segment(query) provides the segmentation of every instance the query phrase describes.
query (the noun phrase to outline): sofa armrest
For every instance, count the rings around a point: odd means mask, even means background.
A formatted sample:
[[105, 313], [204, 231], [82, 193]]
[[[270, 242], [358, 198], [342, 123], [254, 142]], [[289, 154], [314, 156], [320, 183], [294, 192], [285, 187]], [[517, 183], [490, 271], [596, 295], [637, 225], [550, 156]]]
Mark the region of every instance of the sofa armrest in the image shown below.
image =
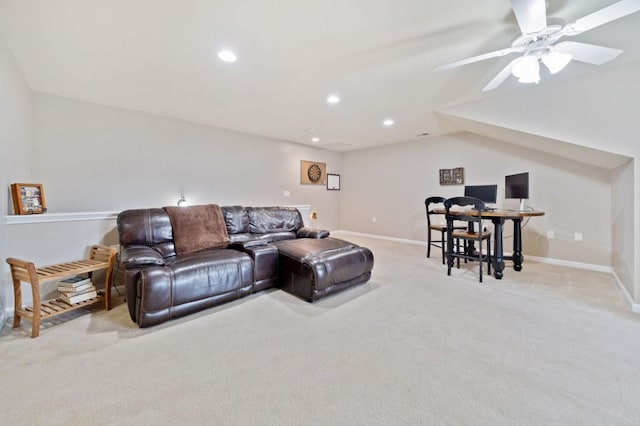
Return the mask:
[[296, 236], [298, 238], [327, 238], [331, 233], [327, 230], [316, 229], [314, 228], [302, 227], [297, 231]]
[[124, 268], [132, 268], [148, 266], [165, 266], [165, 259], [159, 252], [147, 246], [141, 245], [131, 245], [133, 246], [122, 247], [120, 251], [120, 262]]
[[229, 245], [229, 248], [238, 250], [243, 251], [245, 251], [245, 249], [249, 249], [254, 247], [263, 246], [267, 245], [270, 242], [267, 240], [261, 240], [255, 239], [253, 240], [233, 242]]

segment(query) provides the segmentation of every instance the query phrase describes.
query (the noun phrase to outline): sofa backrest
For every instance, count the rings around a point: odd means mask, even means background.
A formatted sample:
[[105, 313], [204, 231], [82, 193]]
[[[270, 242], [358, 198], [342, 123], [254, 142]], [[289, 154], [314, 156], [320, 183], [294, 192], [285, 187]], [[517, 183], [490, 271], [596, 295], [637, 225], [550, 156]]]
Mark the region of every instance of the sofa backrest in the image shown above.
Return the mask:
[[[142, 245], [152, 247], [165, 257], [175, 256], [175, 250], [172, 226], [168, 215], [163, 208], [154, 208], [150, 209], [138, 209], [126, 210], [120, 213], [117, 218], [117, 226], [120, 246]], [[297, 209], [290, 207], [259, 207], [223, 206], [221, 208], [229, 235], [242, 234], [265, 234], [279, 232], [295, 232], [304, 226], [301, 214]]]
[[290, 207], [254, 207], [232, 206], [221, 207], [229, 235], [250, 233], [253, 234], [263, 234], [277, 232], [295, 232], [304, 226], [301, 214], [297, 209]]
[[291, 207], [246, 207], [248, 213], [249, 221], [249, 232], [253, 234], [262, 234], [274, 232], [295, 232], [304, 226], [300, 212], [296, 209]]
[[160, 208], [152, 208], [150, 209], [138, 209], [126, 210], [120, 213], [117, 218], [117, 226], [120, 246], [142, 245], [152, 247], [165, 257], [175, 256], [175, 250], [171, 223], [168, 215], [164, 209]]
[[248, 233], [249, 231], [249, 218], [248, 213], [245, 207], [241, 206], [223, 206], [221, 208], [225, 221], [229, 235], [235, 234]]

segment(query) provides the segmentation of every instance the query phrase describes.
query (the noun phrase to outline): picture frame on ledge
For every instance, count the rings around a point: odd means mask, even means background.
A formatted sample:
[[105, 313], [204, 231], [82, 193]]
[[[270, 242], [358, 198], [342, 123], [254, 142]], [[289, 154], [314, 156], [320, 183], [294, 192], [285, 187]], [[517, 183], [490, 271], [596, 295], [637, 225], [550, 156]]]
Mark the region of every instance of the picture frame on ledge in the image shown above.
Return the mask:
[[327, 176], [327, 190], [335, 190], [339, 191], [340, 189], [340, 175], [338, 174], [334, 174], [328, 173]]
[[15, 215], [41, 214], [47, 211], [45, 198], [44, 195], [43, 185], [35, 183], [13, 183], [11, 186], [11, 190], [14, 212]]

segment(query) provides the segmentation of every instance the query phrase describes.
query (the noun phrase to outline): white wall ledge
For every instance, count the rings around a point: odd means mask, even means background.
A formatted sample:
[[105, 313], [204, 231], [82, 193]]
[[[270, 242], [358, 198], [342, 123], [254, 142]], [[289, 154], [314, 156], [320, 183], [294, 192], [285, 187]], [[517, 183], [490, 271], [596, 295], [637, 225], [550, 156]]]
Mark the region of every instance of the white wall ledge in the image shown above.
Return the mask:
[[[64, 213], [49, 213], [22, 215], [9, 215], [5, 216], [5, 223], [8, 225], [31, 224], [36, 223], [69, 222], [108, 220], [115, 220], [120, 211], [108, 211], [106, 212], [86, 212]], [[305, 224], [308, 224], [310, 205], [288, 205], [288, 207], [298, 208], [301, 212]]]
[[120, 212], [78, 212], [74, 213], [48, 213], [24, 215], [9, 215], [5, 216], [5, 223], [9, 225], [30, 224], [37, 223], [66, 222], [110, 220], [115, 220]]

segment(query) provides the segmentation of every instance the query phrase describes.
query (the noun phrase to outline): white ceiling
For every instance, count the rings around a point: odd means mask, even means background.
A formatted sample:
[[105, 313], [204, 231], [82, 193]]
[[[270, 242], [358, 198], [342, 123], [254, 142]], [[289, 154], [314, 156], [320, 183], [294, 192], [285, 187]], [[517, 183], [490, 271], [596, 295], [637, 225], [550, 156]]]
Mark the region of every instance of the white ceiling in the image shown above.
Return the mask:
[[[0, 0], [0, 32], [15, 56], [32, 90], [91, 102], [162, 115], [263, 136], [342, 151], [415, 139], [422, 132], [438, 135], [458, 130], [453, 122], [433, 114], [444, 107], [525, 89], [511, 78], [494, 92], [482, 93], [481, 88], [513, 58], [497, 58], [446, 71], [431, 71], [437, 65], [506, 47], [520, 34], [508, 0], [325, 0], [321, 2], [294, 0], [265, 1], [249, 0]], [[571, 39], [625, 50], [622, 55], [602, 68], [640, 59], [640, 12]], [[611, 0], [548, 0], [548, 16], [560, 16], [569, 22], [615, 2]], [[573, 62], [556, 76], [543, 75], [542, 86], [548, 78], [567, 78], [598, 71], [596, 66]], [[232, 48], [240, 59], [231, 65], [218, 60], [215, 53], [222, 48]], [[329, 93], [338, 93], [343, 102], [332, 106], [324, 102]], [[382, 127], [382, 120], [391, 116], [397, 124], [390, 128]], [[311, 142], [312, 136], [319, 136], [320, 143]]]

